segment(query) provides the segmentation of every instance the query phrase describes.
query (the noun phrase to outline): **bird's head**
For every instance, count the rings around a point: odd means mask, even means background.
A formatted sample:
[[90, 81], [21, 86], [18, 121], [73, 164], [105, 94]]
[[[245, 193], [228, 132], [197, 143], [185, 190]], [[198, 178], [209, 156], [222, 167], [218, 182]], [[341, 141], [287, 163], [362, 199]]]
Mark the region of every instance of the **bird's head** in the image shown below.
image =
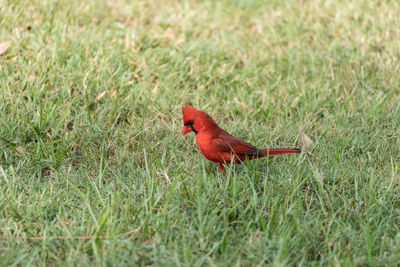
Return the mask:
[[197, 122], [199, 118], [199, 111], [191, 106], [185, 103], [183, 107], [182, 105], [183, 122], [184, 124], [182, 132], [183, 135], [189, 132], [193, 131], [197, 134], [198, 132], [196, 128], [195, 127], [195, 123], [196, 125], [198, 124]]
[[216, 125], [216, 124], [212, 118], [206, 113], [202, 111], [198, 110], [191, 106], [185, 103], [182, 109], [184, 126], [183, 127], [182, 134], [185, 134], [192, 131], [196, 134], [197, 134], [202, 131], [209, 129], [211, 125]]

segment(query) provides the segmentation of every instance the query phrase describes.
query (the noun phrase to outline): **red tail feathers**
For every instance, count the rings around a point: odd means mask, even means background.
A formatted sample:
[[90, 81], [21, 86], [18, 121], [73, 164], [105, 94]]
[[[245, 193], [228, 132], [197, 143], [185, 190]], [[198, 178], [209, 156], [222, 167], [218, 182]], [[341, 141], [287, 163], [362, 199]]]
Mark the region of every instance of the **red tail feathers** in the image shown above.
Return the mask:
[[268, 149], [269, 148], [261, 150], [261, 155], [264, 156], [278, 154], [295, 153], [301, 153], [301, 151], [300, 149], [290, 148], [286, 148]]

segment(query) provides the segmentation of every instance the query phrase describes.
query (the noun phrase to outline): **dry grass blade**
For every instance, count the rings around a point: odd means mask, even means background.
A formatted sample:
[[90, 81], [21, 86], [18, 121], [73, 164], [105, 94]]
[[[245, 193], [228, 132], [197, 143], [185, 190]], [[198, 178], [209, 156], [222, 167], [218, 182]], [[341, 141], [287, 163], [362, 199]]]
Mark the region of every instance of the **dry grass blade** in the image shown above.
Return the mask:
[[154, 95], [157, 94], [158, 88], [158, 81], [155, 86], [152, 91], [152, 92]]
[[24, 150], [21, 146], [17, 146], [16, 149], [20, 154], [24, 154]]
[[107, 94], [107, 93], [106, 89], [105, 91], [101, 92], [96, 98], [95, 100], [98, 101], [102, 98]]
[[311, 138], [302, 130], [300, 133], [299, 137], [298, 138], [299, 143], [304, 149], [304, 147], [306, 148], [310, 148], [312, 146], [312, 142], [313, 143]]
[[8, 40], [7, 42], [4, 42], [0, 43], [0, 55], [1, 55], [5, 52], [7, 51], [11, 44]]
[[112, 98], [115, 99], [117, 98], [117, 91], [118, 90], [114, 89], [111, 95]]

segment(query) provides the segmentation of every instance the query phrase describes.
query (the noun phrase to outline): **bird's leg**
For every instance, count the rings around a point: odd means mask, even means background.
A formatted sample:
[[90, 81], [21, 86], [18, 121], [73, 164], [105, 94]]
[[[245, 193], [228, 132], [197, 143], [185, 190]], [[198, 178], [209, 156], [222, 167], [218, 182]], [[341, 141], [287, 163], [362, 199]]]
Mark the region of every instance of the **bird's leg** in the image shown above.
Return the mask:
[[220, 162], [219, 164], [220, 166], [220, 170], [222, 173], [224, 168], [223, 163]]

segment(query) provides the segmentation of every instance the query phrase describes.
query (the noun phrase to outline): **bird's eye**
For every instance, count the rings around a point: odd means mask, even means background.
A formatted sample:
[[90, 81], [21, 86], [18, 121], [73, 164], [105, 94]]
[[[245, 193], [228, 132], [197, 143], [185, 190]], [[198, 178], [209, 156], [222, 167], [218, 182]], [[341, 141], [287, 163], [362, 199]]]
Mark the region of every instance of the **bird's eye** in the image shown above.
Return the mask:
[[191, 120], [184, 125], [186, 126], [193, 126], [194, 121], [192, 120]]

